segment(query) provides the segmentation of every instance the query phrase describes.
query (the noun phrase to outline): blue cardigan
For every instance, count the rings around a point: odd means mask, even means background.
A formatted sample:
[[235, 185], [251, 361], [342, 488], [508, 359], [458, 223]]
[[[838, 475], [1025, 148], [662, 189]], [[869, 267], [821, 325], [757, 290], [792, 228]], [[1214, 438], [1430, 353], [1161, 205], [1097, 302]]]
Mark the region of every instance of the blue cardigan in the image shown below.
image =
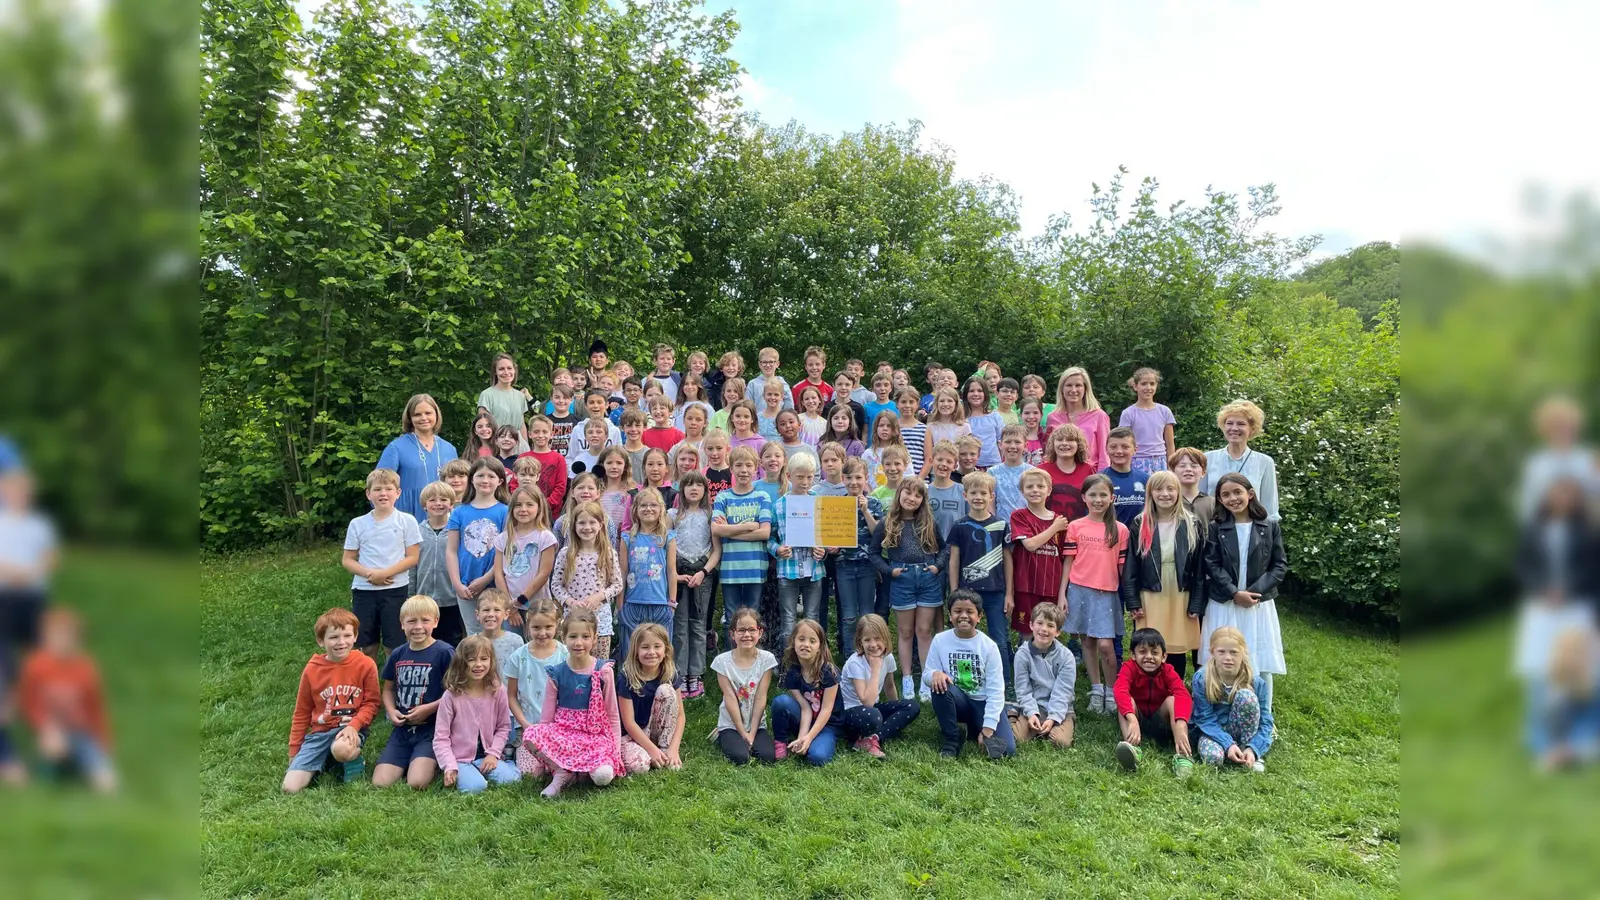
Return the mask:
[[[1207, 699], [1205, 691], [1205, 667], [1194, 672], [1191, 688], [1193, 702], [1192, 725], [1204, 735], [1210, 738], [1226, 749], [1236, 744], [1235, 738], [1226, 730], [1231, 718], [1231, 706], [1228, 702], [1212, 703]], [[1263, 759], [1271, 747], [1274, 723], [1270, 710], [1271, 690], [1263, 676], [1255, 675], [1252, 686], [1260, 704], [1260, 726], [1256, 735], [1248, 744], [1258, 759]]]

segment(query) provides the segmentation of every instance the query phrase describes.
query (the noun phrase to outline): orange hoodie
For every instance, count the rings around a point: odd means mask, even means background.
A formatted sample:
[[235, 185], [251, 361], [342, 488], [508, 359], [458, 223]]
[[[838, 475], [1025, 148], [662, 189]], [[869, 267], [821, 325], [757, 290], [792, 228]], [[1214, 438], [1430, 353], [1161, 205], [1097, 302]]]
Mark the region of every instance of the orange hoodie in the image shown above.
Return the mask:
[[101, 683], [97, 667], [88, 656], [80, 654], [61, 656], [42, 649], [30, 653], [19, 676], [18, 690], [21, 707], [30, 726], [37, 730], [47, 723], [54, 723], [71, 729], [88, 731], [96, 737], [104, 747], [109, 745], [109, 730], [105, 713]]
[[334, 663], [321, 653], [313, 655], [301, 674], [291, 728], [289, 750], [291, 757], [298, 752], [307, 733], [317, 733], [350, 726], [360, 729], [367, 727], [374, 719], [381, 702], [377, 667], [373, 660], [358, 650], [352, 649], [343, 662]]

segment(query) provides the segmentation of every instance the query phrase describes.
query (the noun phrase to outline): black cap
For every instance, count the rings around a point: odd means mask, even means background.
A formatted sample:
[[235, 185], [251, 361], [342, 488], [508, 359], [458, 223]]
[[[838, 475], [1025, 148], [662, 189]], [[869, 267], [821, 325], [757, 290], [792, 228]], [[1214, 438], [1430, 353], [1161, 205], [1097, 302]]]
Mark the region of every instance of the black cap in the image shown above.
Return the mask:
[[591, 356], [596, 353], [607, 353], [608, 351], [607, 345], [602, 340], [596, 339], [590, 346], [588, 351]]

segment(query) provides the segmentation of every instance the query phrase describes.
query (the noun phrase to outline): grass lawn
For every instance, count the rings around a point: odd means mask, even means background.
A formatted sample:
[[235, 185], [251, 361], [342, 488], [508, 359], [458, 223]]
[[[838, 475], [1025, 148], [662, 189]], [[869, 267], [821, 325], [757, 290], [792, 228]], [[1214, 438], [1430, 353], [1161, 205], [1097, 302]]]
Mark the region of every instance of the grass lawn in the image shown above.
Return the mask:
[[[537, 896], [554, 889], [567, 897], [1188, 896], [1393, 896], [1399, 894], [1399, 651], [1396, 643], [1282, 609], [1291, 675], [1278, 681], [1278, 735], [1266, 776], [1201, 770], [1187, 784], [1174, 781], [1162, 756], [1149, 754], [1137, 775], [1121, 773], [1112, 755], [1116, 725], [1109, 719], [1081, 713], [1077, 746], [1065, 753], [1037, 744], [998, 764], [971, 751], [956, 763], [938, 759], [930, 709], [889, 750], [887, 764], [846, 752], [824, 770], [794, 762], [735, 771], [705, 739], [715, 718], [716, 691], [690, 705], [683, 771], [628, 778], [609, 788], [576, 787], [555, 802], [542, 801], [528, 782], [467, 798], [437, 787], [425, 793], [330, 783], [291, 798], [279, 793], [297, 674], [314, 648], [310, 623], [327, 606], [348, 604], [348, 577], [338, 565], [336, 546], [308, 551], [212, 559], [201, 564], [200, 786], [202, 889], [208, 896]], [[366, 750], [369, 768], [389, 730], [379, 723]]]

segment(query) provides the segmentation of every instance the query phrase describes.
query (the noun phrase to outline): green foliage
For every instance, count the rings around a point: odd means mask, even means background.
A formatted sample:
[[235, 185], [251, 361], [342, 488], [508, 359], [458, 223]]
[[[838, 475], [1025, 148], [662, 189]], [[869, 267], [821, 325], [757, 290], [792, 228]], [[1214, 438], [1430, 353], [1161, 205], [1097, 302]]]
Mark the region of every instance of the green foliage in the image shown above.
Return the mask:
[[1310, 296], [1320, 293], [1333, 298], [1342, 306], [1355, 310], [1368, 325], [1373, 324], [1384, 304], [1400, 297], [1400, 248], [1387, 242], [1380, 241], [1363, 245], [1305, 268], [1295, 279], [1301, 284], [1303, 295]]

